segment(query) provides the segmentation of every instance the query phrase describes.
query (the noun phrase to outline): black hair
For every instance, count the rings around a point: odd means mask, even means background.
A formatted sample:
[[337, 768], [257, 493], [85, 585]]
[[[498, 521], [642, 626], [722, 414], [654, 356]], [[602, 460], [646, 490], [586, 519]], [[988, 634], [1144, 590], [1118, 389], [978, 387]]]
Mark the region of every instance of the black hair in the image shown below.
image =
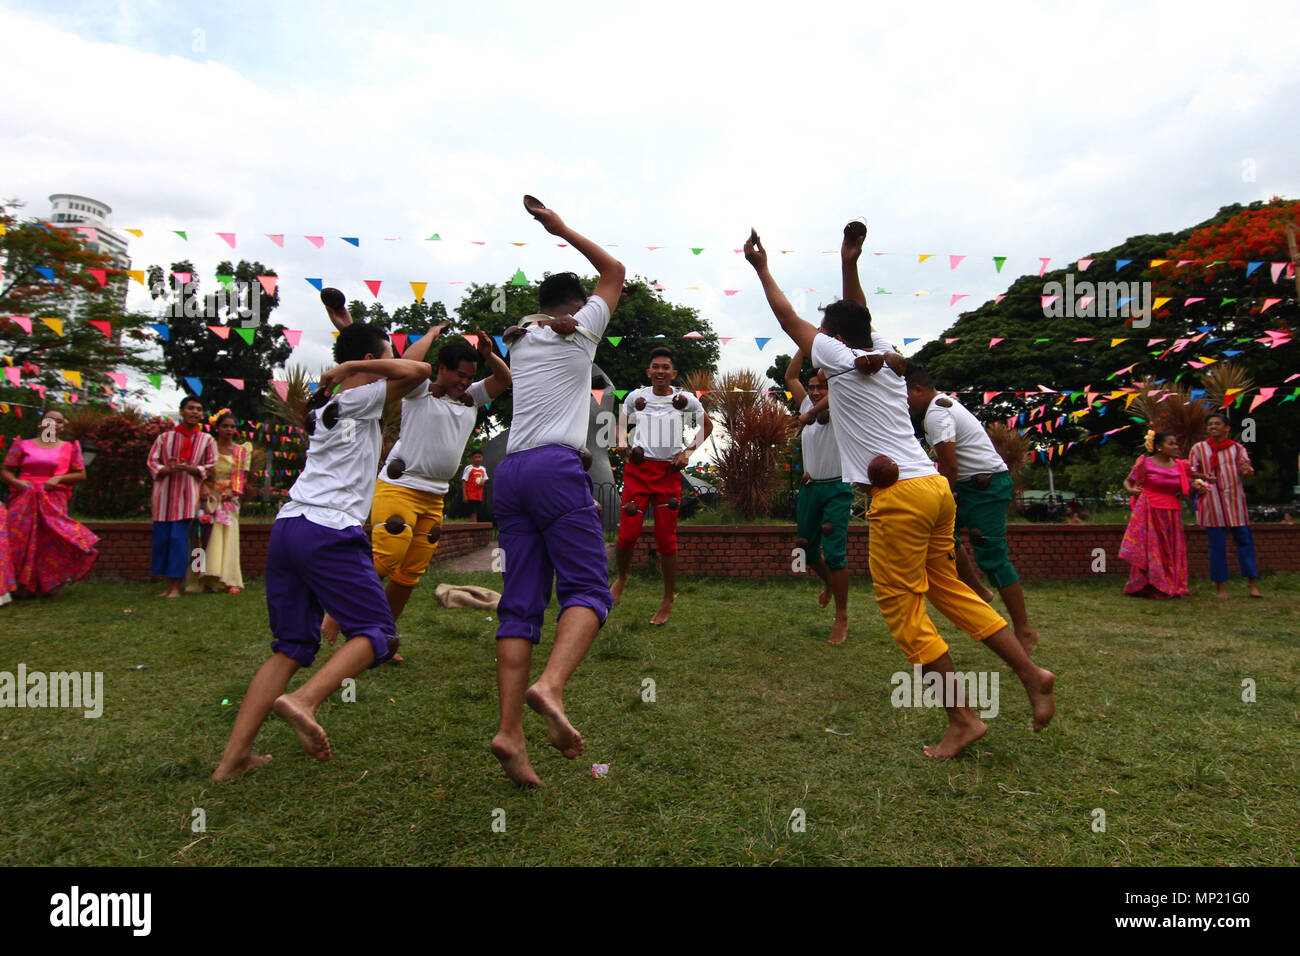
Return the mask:
[[224, 420], [229, 419], [238, 425], [238, 419], [232, 412], [226, 412], [219, 415], [213, 425], [214, 430], [219, 428]]
[[671, 349], [665, 346], [655, 347], [650, 353], [649, 360], [652, 361], [658, 357], [664, 357], [668, 358], [675, 368], [675, 354]]
[[1166, 430], [1157, 430], [1152, 439], [1152, 445], [1153, 451], [1158, 450], [1165, 440], [1171, 437], [1177, 439], [1177, 435], [1175, 432]]
[[1231, 428], [1231, 423], [1226, 413], [1219, 411], [1209, 413], [1206, 417], [1205, 422], [1207, 425], [1213, 419], [1217, 418], [1223, 421], [1225, 426]]
[[457, 372], [461, 363], [467, 361], [471, 362], [478, 368], [480, 354], [465, 341], [452, 341], [443, 347], [437, 358], [437, 365]]
[[823, 308], [823, 330], [832, 336], [839, 335], [851, 348], [872, 349], [871, 330], [871, 316], [867, 307], [849, 300], [839, 300]]
[[540, 284], [538, 288], [539, 308], [544, 309], [565, 305], [573, 301], [578, 301], [585, 304], [588, 298], [588, 294], [579, 277], [570, 271], [547, 276]]
[[335, 343], [333, 352], [335, 361], [340, 364], [344, 362], [364, 360], [367, 354], [377, 357], [382, 355], [388, 337], [384, 330], [374, 324], [354, 322], [340, 331]]
[[908, 387], [916, 387], [934, 389], [935, 385], [932, 377], [928, 371], [922, 364], [909, 360], [905, 375]]
[[190, 403], [197, 403], [201, 408], [205, 408], [201, 398], [193, 394], [186, 394], [183, 398], [179, 405], [179, 409], [183, 411], [186, 405]]
[[484, 454], [482, 449], [475, 449], [471, 451], [471, 458], [476, 455], [480, 455], [480, 456]]

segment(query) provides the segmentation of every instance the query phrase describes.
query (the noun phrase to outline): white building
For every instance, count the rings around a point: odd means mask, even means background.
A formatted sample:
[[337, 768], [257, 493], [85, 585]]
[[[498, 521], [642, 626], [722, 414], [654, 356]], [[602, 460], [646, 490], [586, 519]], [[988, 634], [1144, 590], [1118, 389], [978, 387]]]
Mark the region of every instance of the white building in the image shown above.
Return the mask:
[[69, 229], [86, 226], [91, 232], [83, 233], [91, 250], [112, 256], [114, 268], [124, 270], [129, 268], [128, 240], [109, 226], [108, 219], [112, 211], [108, 205], [92, 198], [75, 194], [54, 194], [49, 197], [51, 204], [51, 210], [48, 221], [52, 224]]

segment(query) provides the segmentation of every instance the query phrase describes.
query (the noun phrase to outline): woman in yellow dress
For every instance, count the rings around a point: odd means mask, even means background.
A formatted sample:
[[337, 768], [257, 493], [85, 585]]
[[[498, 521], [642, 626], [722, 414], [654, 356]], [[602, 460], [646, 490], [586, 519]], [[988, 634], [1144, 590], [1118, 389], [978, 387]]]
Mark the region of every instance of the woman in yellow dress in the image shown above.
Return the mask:
[[246, 487], [252, 452], [251, 443], [236, 444], [237, 418], [227, 410], [223, 410], [214, 417], [218, 456], [217, 463], [202, 489], [203, 499], [200, 520], [208, 534], [201, 561], [196, 559], [191, 565], [187, 575], [186, 591], [192, 593], [213, 590], [236, 594], [242, 592], [243, 582], [240, 564], [239, 523], [238, 518], [241, 497]]

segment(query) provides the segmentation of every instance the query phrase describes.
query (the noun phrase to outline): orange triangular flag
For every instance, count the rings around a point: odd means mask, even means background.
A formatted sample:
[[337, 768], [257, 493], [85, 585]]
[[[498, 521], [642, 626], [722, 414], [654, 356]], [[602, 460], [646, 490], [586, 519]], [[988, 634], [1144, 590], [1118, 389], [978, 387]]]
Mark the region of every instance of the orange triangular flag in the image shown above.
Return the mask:
[[413, 294], [418, 302], [423, 302], [425, 291], [427, 286], [427, 282], [419, 282], [411, 281], [410, 284]]

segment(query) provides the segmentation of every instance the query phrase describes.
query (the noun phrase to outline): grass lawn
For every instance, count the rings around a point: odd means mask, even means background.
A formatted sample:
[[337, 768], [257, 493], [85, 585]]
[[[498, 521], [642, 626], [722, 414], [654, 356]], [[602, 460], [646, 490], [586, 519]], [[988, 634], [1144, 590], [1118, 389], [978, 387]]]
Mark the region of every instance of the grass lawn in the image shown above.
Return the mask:
[[[1300, 611], [1300, 574], [1265, 577], [1266, 601], [1247, 601], [1239, 579], [1231, 602], [1216, 601], [1208, 582], [1196, 581], [1190, 599], [1156, 603], [1123, 598], [1118, 582], [1028, 583], [1028, 604], [1044, 637], [1035, 658], [1058, 675], [1056, 720], [1044, 733], [1030, 733], [1027, 701], [1011, 672], [1000, 669], [1000, 709], [987, 736], [956, 761], [930, 761], [920, 751], [943, 732], [941, 711], [892, 708], [890, 676], [909, 669], [884, 628], [865, 582], [853, 582], [850, 643], [838, 649], [824, 643], [830, 624], [809, 582], [751, 583], [685, 580], [671, 625], [651, 628], [659, 582], [636, 576], [565, 696], [570, 716], [587, 740], [587, 754], [570, 763], [546, 745], [542, 720], [527, 711], [532, 758], [548, 788], [525, 792], [508, 783], [486, 746], [496, 726], [493, 613], [436, 606], [432, 585], [444, 580], [500, 587], [496, 576], [432, 572], [401, 621], [407, 664], [362, 674], [353, 704], [334, 696], [319, 712], [336, 756], [325, 764], [303, 756], [289, 727], [272, 717], [258, 741], [276, 760], [242, 780], [217, 786], [209, 780], [250, 677], [267, 655], [267, 618], [260, 580], [240, 596], [214, 595], [162, 602], [154, 585], [82, 581], [54, 600], [24, 601], [0, 610], [0, 671], [103, 671], [106, 702], [99, 720], [72, 710], [0, 709], [0, 856], [10, 864], [224, 865], [241, 864], [740, 864], [1295, 865], [1300, 824]], [[992, 670], [997, 658], [941, 622], [959, 670]], [[594, 762], [613, 764], [606, 779], [592, 779]], [[1257, 701], [1241, 700], [1246, 678], [1255, 682]], [[195, 808], [202, 808], [207, 832], [192, 831]], [[646, 679], [654, 681], [655, 701], [642, 700]], [[1093, 831], [1098, 808], [1105, 813], [1105, 832]]]

